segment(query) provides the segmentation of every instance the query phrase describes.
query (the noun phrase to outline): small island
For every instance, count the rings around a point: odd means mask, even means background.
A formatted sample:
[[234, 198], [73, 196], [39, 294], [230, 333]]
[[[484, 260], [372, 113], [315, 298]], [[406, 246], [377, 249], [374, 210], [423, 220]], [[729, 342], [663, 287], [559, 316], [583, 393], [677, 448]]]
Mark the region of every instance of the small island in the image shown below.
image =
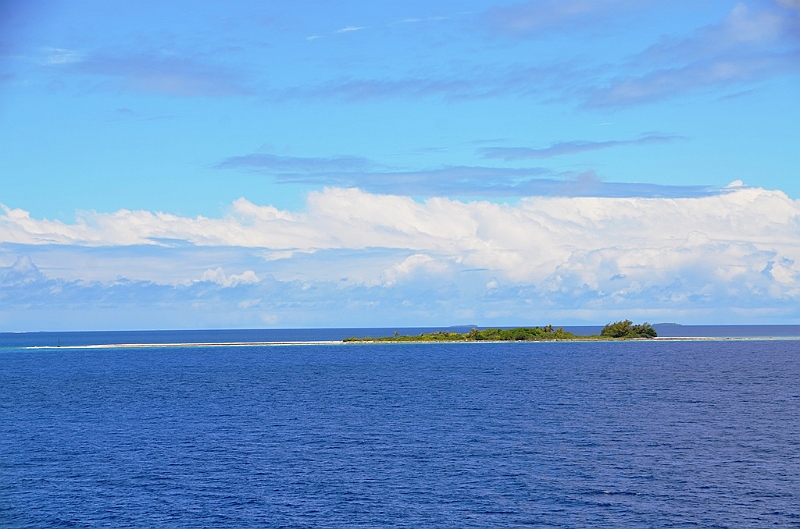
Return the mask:
[[401, 335], [397, 333], [393, 336], [375, 338], [371, 337], [355, 337], [345, 338], [343, 342], [468, 342], [491, 341], [495, 342], [518, 341], [622, 340], [641, 339], [649, 339], [657, 337], [657, 333], [649, 323], [634, 324], [630, 319], [607, 324], [598, 335], [581, 336], [566, 331], [561, 327], [555, 328], [551, 325], [531, 327], [523, 327], [507, 329], [495, 328], [489, 328], [481, 330], [474, 328], [466, 333], [462, 333], [450, 331], [439, 331], [417, 335]]

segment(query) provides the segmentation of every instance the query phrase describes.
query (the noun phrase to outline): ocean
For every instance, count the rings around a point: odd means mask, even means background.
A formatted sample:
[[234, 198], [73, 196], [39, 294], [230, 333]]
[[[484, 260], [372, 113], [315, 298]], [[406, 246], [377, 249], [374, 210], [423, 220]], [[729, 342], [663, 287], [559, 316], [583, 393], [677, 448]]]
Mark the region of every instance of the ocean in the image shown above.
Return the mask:
[[[235, 329], [179, 330], [103, 331], [81, 331], [0, 333], [0, 350], [9, 347], [44, 347], [125, 344], [151, 344], [261, 342], [294, 342], [339, 341], [352, 336], [360, 337], [369, 336], [375, 337], [390, 336], [396, 332], [407, 335], [415, 335], [440, 330], [467, 332], [476, 325], [461, 325], [448, 327], [345, 328], [275, 329]], [[800, 338], [800, 325], [683, 325], [663, 323], [653, 325], [660, 337], [718, 337], [741, 338]], [[565, 330], [581, 335], [599, 334], [603, 326], [563, 326]]]
[[65, 346], [123, 343], [217, 343], [226, 341], [322, 341], [362, 334], [363, 329], [296, 331], [297, 340], [277, 331], [157, 331], [137, 333], [33, 333], [0, 335], [0, 527], [609, 527], [800, 527], [800, 340], [792, 339], [794, 326], [776, 339], [755, 339], [752, 331], [746, 340], [526, 343], [365, 344], [73, 348]]

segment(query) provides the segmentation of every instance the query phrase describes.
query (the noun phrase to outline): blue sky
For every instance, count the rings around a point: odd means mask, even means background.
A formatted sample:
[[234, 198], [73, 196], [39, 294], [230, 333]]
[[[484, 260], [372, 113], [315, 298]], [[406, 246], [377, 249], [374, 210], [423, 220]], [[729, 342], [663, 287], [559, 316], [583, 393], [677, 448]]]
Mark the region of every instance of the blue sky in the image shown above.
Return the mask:
[[300, 1], [242, 2], [135, 2], [0, 0], [0, 330], [603, 323], [616, 318], [687, 323], [797, 323], [800, 313], [800, 4], [797, 0], [732, 1], [576, 0], [426, 2]]

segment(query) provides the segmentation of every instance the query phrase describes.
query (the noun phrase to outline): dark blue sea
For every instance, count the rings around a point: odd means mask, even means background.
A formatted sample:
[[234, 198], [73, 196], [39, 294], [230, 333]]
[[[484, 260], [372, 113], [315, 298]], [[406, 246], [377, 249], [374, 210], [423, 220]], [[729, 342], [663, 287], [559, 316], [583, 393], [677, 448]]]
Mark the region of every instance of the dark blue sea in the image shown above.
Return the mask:
[[[734, 527], [800, 527], [800, 340], [663, 341], [596, 343], [385, 344], [108, 348], [28, 348], [0, 334], [0, 527]], [[125, 332], [100, 343], [136, 343]], [[174, 342], [217, 342], [206, 338], [190, 340], [173, 335]], [[156, 343], [149, 334], [138, 343]], [[306, 334], [305, 339], [336, 339]]]

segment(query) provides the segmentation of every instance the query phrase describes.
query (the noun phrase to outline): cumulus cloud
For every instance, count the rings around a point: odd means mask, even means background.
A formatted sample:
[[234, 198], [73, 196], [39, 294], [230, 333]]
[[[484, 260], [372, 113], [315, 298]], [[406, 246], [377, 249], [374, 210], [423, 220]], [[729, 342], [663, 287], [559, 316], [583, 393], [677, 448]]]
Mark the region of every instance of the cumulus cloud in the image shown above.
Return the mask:
[[44, 276], [28, 255], [20, 255], [11, 266], [0, 275], [0, 286], [7, 287], [17, 285], [22, 285], [43, 280]]
[[[34, 244], [58, 243], [91, 246], [149, 244], [162, 245], [162, 240], [184, 241], [197, 246], [235, 246], [277, 249], [360, 248], [367, 246], [426, 249], [448, 248], [455, 239], [476, 248], [494, 239], [484, 234], [524, 231], [536, 236], [552, 233], [561, 240], [577, 226], [582, 236], [614, 235], [613, 230], [638, 233], [648, 240], [665, 236], [663, 226], [670, 226], [669, 238], [713, 230], [727, 238], [754, 242], [771, 239], [782, 235], [793, 237], [798, 204], [781, 192], [746, 187], [738, 183], [723, 192], [709, 197], [680, 199], [636, 198], [619, 199], [596, 197], [526, 197], [516, 206], [477, 201], [468, 203], [438, 197], [419, 202], [403, 196], [370, 194], [356, 189], [330, 188], [308, 194], [306, 211], [292, 212], [254, 204], [243, 198], [236, 200], [225, 218], [184, 217], [163, 213], [121, 210], [114, 213], [82, 213], [74, 223], [43, 219], [33, 219], [27, 211], [4, 207], [0, 220], [0, 241], [7, 243]], [[526, 247], [524, 238], [516, 246]]]
[[258, 283], [260, 280], [253, 270], [246, 270], [240, 274], [236, 274], [226, 275], [222, 267], [218, 267], [215, 269], [209, 269], [204, 272], [200, 280], [201, 281], [209, 281], [220, 285], [224, 287], [234, 287], [240, 284], [251, 284]]
[[[31, 218], [27, 212], [6, 208], [0, 218], [0, 270], [5, 302], [28, 299], [41, 303], [79, 294], [107, 299], [196, 304], [211, 309], [214, 299], [239, 311], [268, 312], [277, 326], [287, 318], [275, 318], [281, 307], [292, 307], [296, 318], [306, 309], [319, 316], [316, 325], [340, 322], [342, 306], [376, 324], [379, 316], [418, 325], [433, 318], [496, 321], [526, 314], [570, 314], [569, 318], [607, 318], [614, 313], [680, 319], [690, 314], [708, 319], [733, 311], [762, 311], [764, 317], [800, 315], [800, 203], [779, 191], [750, 188], [737, 182], [711, 197], [676, 198], [528, 197], [514, 205], [435, 198], [420, 202], [404, 196], [371, 194], [357, 189], [331, 188], [309, 194], [303, 211], [291, 212], [238, 199], [224, 218], [182, 217], [161, 213], [123, 211], [85, 214], [73, 223]], [[137, 280], [92, 276], [120, 261], [135, 269], [139, 259], [145, 264]], [[115, 247], [97, 271], [82, 265]], [[47, 258], [55, 248], [73, 254], [73, 259]], [[184, 246], [162, 241], [185, 241]], [[298, 318], [293, 324], [312, 324]]]
[[714, 196], [678, 199], [577, 197], [529, 197], [514, 205], [432, 198], [420, 203], [404, 196], [371, 194], [355, 189], [330, 188], [308, 194], [306, 211], [290, 212], [237, 199], [225, 218], [186, 217], [141, 211], [83, 214], [73, 223], [31, 218], [28, 212], [5, 207], [0, 220], [0, 241], [28, 245], [55, 243], [86, 246], [141, 245], [163, 245], [162, 239], [185, 241], [194, 246], [232, 246], [278, 250], [299, 250], [387, 248], [438, 252], [477, 266], [500, 269], [518, 278], [539, 278], [553, 271], [552, 263], [564, 264], [573, 253], [612, 248], [635, 253], [650, 247], [677, 250], [690, 243], [692, 234], [701, 233], [716, 241], [792, 250], [798, 235], [798, 203], [781, 192], [743, 187], [732, 187]]
[[383, 271], [382, 276], [382, 284], [389, 286], [394, 285], [400, 281], [407, 280], [418, 274], [427, 275], [440, 275], [446, 273], [450, 268], [447, 262], [438, 260], [428, 255], [422, 254], [415, 254]]

